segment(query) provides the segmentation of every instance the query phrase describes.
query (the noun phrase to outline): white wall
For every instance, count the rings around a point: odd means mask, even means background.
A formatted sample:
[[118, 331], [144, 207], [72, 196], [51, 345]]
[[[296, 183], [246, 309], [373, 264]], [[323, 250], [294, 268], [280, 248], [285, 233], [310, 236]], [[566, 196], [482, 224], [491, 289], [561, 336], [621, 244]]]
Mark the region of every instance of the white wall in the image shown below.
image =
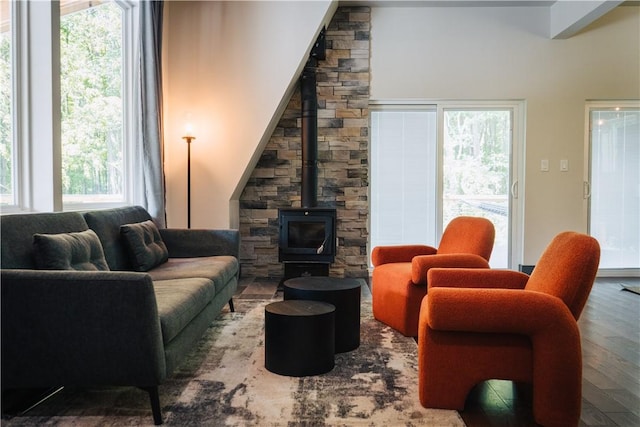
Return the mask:
[[[371, 99], [415, 98], [456, 100], [479, 99], [521, 99], [526, 101], [526, 157], [524, 237], [524, 264], [534, 264], [553, 236], [563, 230], [588, 231], [583, 193], [585, 126], [585, 99], [640, 99], [640, 7], [618, 7], [568, 40], [549, 40], [549, 10], [545, 7], [373, 7], [372, 12], [371, 49]], [[559, 172], [559, 159], [569, 159], [570, 172]], [[550, 159], [550, 172], [540, 172], [540, 159]]]
[[329, 22], [337, 5], [334, 0], [315, 1], [258, 1], [254, 2], [218, 1], [165, 1], [165, 15], [163, 60], [165, 144], [165, 169], [167, 189], [167, 218], [169, 227], [185, 227], [187, 222], [187, 147], [183, 139], [185, 122], [192, 122], [195, 137], [191, 150], [191, 224], [193, 228], [238, 228], [237, 199], [257, 161], [284, 107], [321, 28]]

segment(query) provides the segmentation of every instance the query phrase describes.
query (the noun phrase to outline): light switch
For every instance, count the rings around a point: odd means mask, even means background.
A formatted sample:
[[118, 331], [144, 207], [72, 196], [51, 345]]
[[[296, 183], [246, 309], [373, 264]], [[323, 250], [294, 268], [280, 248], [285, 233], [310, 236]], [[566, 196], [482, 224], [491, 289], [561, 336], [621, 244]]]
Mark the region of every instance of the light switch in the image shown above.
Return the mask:
[[560, 171], [565, 172], [569, 170], [569, 163], [567, 159], [563, 159], [561, 160], [560, 161]]
[[540, 165], [540, 170], [544, 172], [550, 171], [549, 170], [549, 160], [547, 159], [542, 159]]

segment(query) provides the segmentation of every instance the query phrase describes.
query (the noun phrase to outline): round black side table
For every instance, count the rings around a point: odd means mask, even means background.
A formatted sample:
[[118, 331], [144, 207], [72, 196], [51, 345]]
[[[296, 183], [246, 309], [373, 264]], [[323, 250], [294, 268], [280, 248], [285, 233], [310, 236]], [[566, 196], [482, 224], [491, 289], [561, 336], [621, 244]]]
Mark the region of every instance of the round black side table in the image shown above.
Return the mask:
[[292, 300], [275, 302], [267, 305], [265, 309], [265, 366], [267, 370], [277, 374], [296, 377], [317, 375], [331, 371], [335, 364], [334, 358], [335, 350], [335, 307], [331, 304], [315, 301]]
[[357, 279], [320, 276], [309, 276], [289, 279], [284, 282], [284, 300], [310, 300], [327, 302], [335, 306], [335, 349], [336, 353], [348, 352], [358, 348], [360, 343], [360, 324], [361, 280]]

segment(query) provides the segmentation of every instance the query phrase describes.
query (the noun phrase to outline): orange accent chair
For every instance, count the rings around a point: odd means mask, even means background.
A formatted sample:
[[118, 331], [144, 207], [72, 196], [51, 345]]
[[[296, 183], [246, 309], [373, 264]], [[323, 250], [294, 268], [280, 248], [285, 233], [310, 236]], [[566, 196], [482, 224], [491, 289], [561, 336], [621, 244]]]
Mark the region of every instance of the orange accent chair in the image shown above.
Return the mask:
[[563, 232], [556, 236], [545, 250], [530, 276], [513, 270], [433, 269], [428, 272], [429, 290], [421, 305], [418, 341], [419, 398], [424, 407], [462, 410], [469, 391], [478, 383], [492, 378], [532, 384], [533, 396], [533, 415], [536, 422], [544, 426], [578, 426], [581, 412], [582, 355], [580, 334], [577, 321], [586, 303], [597, 273], [600, 251], [598, 242], [592, 237], [574, 232]]
[[494, 225], [486, 218], [462, 216], [453, 219], [447, 226], [437, 249], [427, 245], [411, 245], [377, 246], [372, 250], [372, 262], [374, 266], [372, 277], [372, 306], [374, 317], [405, 335], [415, 337], [418, 333], [418, 321], [421, 301], [427, 292], [427, 271], [432, 267], [489, 268], [489, 259], [493, 248], [495, 233]]

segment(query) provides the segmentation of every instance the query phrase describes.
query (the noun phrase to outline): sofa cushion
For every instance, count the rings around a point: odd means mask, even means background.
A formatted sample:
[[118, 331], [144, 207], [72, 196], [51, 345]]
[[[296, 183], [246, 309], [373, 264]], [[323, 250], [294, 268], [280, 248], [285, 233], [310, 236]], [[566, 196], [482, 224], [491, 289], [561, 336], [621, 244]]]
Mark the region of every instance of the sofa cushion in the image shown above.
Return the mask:
[[213, 256], [211, 257], [177, 258], [170, 258], [167, 262], [156, 267], [148, 272], [151, 276], [153, 280], [163, 280], [198, 277], [205, 278], [213, 281], [216, 287], [216, 292], [219, 292], [238, 272], [239, 264], [237, 258], [230, 256]]
[[58, 212], [56, 213], [41, 213], [7, 214], [0, 215], [0, 264], [2, 268], [27, 269], [35, 269], [33, 237], [34, 233], [53, 234], [84, 231], [88, 229], [87, 223], [79, 212]]
[[215, 295], [215, 287], [212, 281], [204, 278], [190, 278], [188, 279], [162, 280], [154, 281], [153, 283], [161, 326], [163, 339], [165, 345], [178, 335], [213, 299]]
[[139, 271], [147, 271], [154, 267], [167, 261], [168, 257], [168, 250], [161, 237], [158, 229], [151, 219], [140, 223], [121, 225], [120, 230], [124, 244], [127, 248], [131, 256], [131, 260], [134, 270]]
[[37, 233], [33, 235], [34, 255], [37, 269], [61, 270], [109, 271], [109, 268], [106, 262], [101, 244], [97, 235], [91, 229], [79, 232], [52, 234], [43, 234]]
[[111, 270], [116, 270], [120, 271], [124, 270], [129, 271], [133, 270], [130, 256], [123, 244], [120, 232], [120, 225], [142, 222], [151, 219], [149, 213], [143, 208], [139, 206], [129, 206], [126, 207], [88, 211], [83, 214], [85, 220], [89, 227], [96, 232], [101, 241], [107, 262]]

